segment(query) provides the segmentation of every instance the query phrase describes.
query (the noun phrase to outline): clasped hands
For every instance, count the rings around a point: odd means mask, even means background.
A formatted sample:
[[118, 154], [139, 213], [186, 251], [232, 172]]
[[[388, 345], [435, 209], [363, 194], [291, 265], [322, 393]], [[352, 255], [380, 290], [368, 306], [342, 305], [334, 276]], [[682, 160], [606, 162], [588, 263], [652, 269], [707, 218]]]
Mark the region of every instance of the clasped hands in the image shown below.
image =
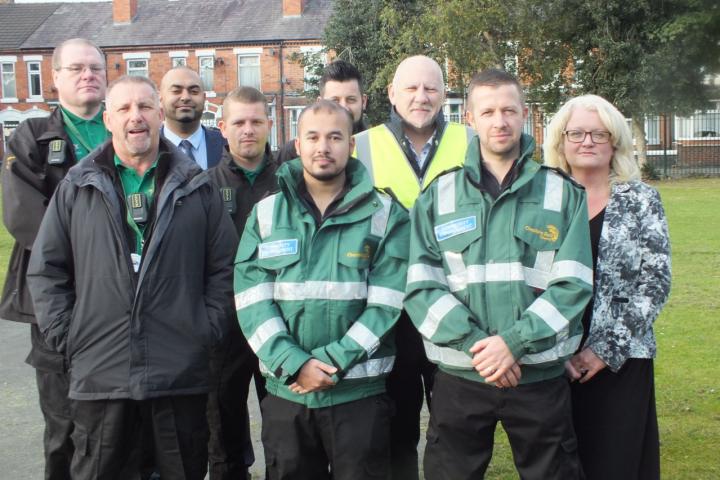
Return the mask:
[[514, 387], [518, 385], [521, 377], [521, 371], [520, 366], [513, 356], [502, 337], [495, 335], [478, 341], [469, 349], [473, 355], [472, 364], [480, 376], [483, 377], [486, 383], [493, 384], [497, 387], [504, 388]]
[[294, 383], [289, 385], [289, 389], [298, 394], [305, 394], [317, 391], [328, 389], [336, 385], [331, 376], [337, 373], [337, 368], [314, 358], [311, 358], [302, 366]]

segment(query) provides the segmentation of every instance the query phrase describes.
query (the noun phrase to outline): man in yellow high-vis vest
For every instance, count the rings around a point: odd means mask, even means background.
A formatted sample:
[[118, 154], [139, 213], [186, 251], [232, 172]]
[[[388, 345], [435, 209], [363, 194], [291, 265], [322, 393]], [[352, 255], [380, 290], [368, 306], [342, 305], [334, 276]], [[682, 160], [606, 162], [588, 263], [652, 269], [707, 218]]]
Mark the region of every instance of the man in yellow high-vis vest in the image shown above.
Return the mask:
[[[445, 98], [445, 84], [440, 66], [433, 60], [424, 56], [414, 56], [405, 59], [398, 66], [388, 92], [392, 108], [388, 122], [357, 134], [355, 155], [368, 169], [376, 187], [390, 190], [405, 207], [410, 209], [421, 191], [439, 174], [454, 167], [462, 165], [469, 140], [475, 135], [473, 131], [461, 124], [446, 122], [441, 111]], [[432, 379], [436, 367], [427, 360], [419, 335], [404, 311], [396, 328], [397, 355], [395, 365], [387, 383], [388, 392], [395, 402], [397, 412], [392, 421], [391, 432], [392, 480], [418, 479], [417, 445], [420, 437], [420, 412], [423, 400], [423, 386], [428, 400], [432, 385]]]

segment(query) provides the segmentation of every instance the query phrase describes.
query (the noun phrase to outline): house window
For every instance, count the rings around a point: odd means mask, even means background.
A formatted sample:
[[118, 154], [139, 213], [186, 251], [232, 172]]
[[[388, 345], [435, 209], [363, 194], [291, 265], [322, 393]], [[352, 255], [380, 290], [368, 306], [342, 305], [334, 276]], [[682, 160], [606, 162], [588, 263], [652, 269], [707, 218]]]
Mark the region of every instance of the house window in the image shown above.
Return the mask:
[[260, 55], [252, 54], [238, 54], [238, 84], [241, 86], [246, 86], [253, 87], [259, 90], [260, 88]]
[[42, 98], [41, 68], [40, 62], [30, 62], [27, 64], [28, 72], [28, 92], [30, 98]]
[[204, 91], [214, 91], [214, 57], [210, 56], [203, 56], [199, 58], [199, 75], [201, 79], [202, 86]]
[[465, 123], [463, 117], [463, 104], [461, 99], [447, 99], [443, 109], [444, 114], [447, 120], [453, 122], [463, 124]]
[[8, 63], [3, 62], [0, 66], [0, 73], [2, 80], [2, 98], [6, 99], [17, 98], [15, 67], [14, 63], [6, 62]]
[[322, 47], [314, 46], [309, 47], [301, 47], [301, 52], [305, 58], [305, 60], [310, 63], [304, 67], [304, 90], [307, 92], [311, 92], [318, 89], [319, 77], [316, 71], [318, 61], [325, 65], [325, 57], [322, 53]]
[[187, 66], [187, 59], [184, 57], [174, 57], [170, 59], [172, 63], [172, 68], [183, 66]]
[[277, 121], [276, 108], [275, 101], [269, 105], [270, 109], [270, 120], [272, 120], [272, 124], [269, 142], [273, 151], [278, 151], [277, 125]]
[[127, 61], [127, 74], [133, 76], [140, 76], [147, 77], [149, 76], [148, 67], [148, 59], [132, 59]]
[[287, 109], [288, 112], [290, 137], [289, 139], [291, 140], [295, 139], [298, 135], [298, 120], [301, 112], [304, 107], [292, 107]]

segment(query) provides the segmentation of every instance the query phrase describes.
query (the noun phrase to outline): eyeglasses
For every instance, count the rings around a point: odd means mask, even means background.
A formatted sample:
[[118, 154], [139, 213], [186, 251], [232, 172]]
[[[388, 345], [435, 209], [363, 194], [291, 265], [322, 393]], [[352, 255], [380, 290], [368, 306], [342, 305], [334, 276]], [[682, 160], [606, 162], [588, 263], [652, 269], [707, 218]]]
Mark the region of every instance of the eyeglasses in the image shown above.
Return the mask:
[[583, 143], [588, 134], [590, 135], [592, 142], [596, 144], [604, 144], [609, 142], [611, 135], [611, 133], [607, 131], [591, 131], [571, 130], [567, 130], [562, 132], [570, 142], [575, 143]]
[[93, 75], [99, 75], [105, 71], [105, 67], [102, 65], [88, 65], [75, 64], [68, 66], [64, 67], [60, 67], [59, 70], [67, 70], [72, 76], [76, 76], [82, 74], [86, 69], [90, 71]]

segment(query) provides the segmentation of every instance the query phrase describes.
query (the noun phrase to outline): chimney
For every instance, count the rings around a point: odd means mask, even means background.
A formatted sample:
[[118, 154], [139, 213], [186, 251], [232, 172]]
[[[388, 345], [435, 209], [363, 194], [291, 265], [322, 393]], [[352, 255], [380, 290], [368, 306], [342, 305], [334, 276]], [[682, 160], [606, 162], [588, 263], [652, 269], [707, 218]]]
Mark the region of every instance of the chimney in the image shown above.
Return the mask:
[[282, 0], [283, 13], [283, 17], [294, 16], [301, 16], [303, 12], [306, 0]]
[[130, 24], [137, 15], [137, 0], [112, 0], [113, 10], [113, 20], [114, 24]]

